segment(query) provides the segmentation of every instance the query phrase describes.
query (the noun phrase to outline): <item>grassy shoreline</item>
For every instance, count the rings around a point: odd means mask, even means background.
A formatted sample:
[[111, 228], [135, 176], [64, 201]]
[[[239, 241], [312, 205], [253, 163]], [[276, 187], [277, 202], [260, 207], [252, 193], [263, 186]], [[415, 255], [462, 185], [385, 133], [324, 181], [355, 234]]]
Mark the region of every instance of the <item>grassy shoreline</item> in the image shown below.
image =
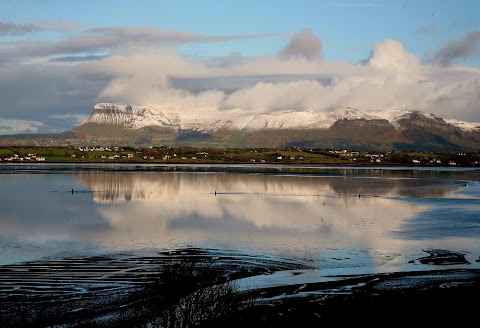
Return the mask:
[[236, 149], [232, 148], [220, 149], [197, 148], [191, 147], [157, 147], [139, 148], [110, 146], [102, 147], [42, 147], [0, 146], [0, 163], [89, 163], [156, 164], [267, 164], [316, 165], [373, 165], [436, 166], [480, 166], [480, 153], [443, 153], [408, 151], [362, 152], [343, 150], [290, 148], [284, 149]]

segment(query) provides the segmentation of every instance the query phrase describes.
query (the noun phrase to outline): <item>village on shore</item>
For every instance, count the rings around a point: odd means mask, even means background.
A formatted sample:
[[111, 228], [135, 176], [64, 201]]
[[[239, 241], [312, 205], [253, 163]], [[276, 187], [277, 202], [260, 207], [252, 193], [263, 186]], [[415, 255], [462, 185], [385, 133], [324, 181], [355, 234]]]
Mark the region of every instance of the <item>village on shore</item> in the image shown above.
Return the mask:
[[189, 147], [153, 146], [140, 148], [113, 146], [98, 146], [36, 146], [32, 147], [20, 146], [0, 146], [0, 163], [39, 162], [77, 162], [136, 163], [214, 163], [285, 164], [367, 164], [437, 166], [480, 166], [480, 153], [447, 153], [408, 151], [361, 151], [322, 149], [303, 149], [298, 147], [282, 149], [237, 149], [233, 148], [213, 149]]

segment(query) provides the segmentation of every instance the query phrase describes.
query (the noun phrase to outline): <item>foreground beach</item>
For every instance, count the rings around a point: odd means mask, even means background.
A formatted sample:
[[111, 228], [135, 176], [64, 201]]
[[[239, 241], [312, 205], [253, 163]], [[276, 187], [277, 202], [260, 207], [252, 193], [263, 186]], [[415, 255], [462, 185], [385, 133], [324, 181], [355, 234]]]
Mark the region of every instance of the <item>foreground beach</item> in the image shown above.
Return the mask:
[[[452, 322], [459, 324], [471, 322], [480, 304], [480, 269], [455, 269], [457, 265], [467, 264], [463, 255], [443, 250], [436, 250], [422, 258], [414, 259], [423, 269], [418, 271], [326, 276], [316, 282], [298, 284], [295, 279], [275, 280], [278, 275], [296, 277], [314, 270], [304, 262], [267, 256], [253, 256], [234, 251], [230, 252], [192, 248], [161, 252], [154, 256], [131, 256], [126, 254], [113, 257], [76, 258], [0, 266], [0, 282], [1, 326], [6, 327], [48, 326], [79, 327], [89, 326], [98, 327], [184, 326], [241, 326], [268, 327], [315, 326], [321, 323], [345, 324], [350, 323], [379, 324], [379, 320], [398, 323], [439, 323]], [[246, 278], [258, 281], [257, 286], [247, 286], [242, 282]], [[260, 281], [270, 281], [270, 287], [263, 287]]]

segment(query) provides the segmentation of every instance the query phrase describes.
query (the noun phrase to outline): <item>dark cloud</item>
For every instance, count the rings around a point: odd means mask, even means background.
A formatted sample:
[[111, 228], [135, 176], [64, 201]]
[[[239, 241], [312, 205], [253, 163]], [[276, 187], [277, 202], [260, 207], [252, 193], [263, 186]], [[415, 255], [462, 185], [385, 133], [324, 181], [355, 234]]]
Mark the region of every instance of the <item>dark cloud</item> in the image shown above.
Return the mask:
[[47, 20], [43, 21], [40, 21], [35, 23], [36, 25], [45, 30], [55, 31], [60, 33], [79, 32], [86, 29], [86, 28], [91, 27], [90, 26], [86, 24], [82, 24], [69, 21], [59, 20]]
[[38, 26], [31, 24], [20, 24], [10, 23], [0, 22], [0, 36], [22, 36], [26, 34], [33, 33], [38, 31], [41, 30]]
[[158, 45], [163, 45], [178, 44], [194, 42], [223, 42], [227, 41], [245, 39], [265, 37], [287, 37], [283, 34], [263, 34], [241, 35], [223, 35], [213, 36], [196, 33], [174, 30], [164, 29], [160, 29], [149, 27], [106, 27], [102, 28], [96, 28], [85, 31], [85, 34], [89, 34], [103, 36], [115, 39], [117, 41], [127, 40], [130, 41], [140, 41], [144, 43], [153, 42]]
[[466, 59], [480, 56], [480, 31], [473, 31], [465, 36], [452, 41], [448, 43], [433, 54], [431, 61], [445, 66], [449, 65], [456, 60], [461, 59]]
[[478, 24], [479, 20], [475, 18], [470, 18], [472, 19], [464, 20], [455, 20], [450, 23], [448, 27], [449, 30], [455, 30], [461, 28], [475, 28]]
[[298, 57], [302, 57], [308, 60], [315, 59], [321, 59], [323, 55], [322, 46], [320, 39], [309, 29], [304, 29], [303, 31], [293, 36], [289, 42], [280, 52], [280, 57], [286, 59]]
[[436, 25], [434, 24], [428, 24], [420, 27], [416, 30], [416, 34], [428, 36], [432, 36], [437, 34], [438, 31]]
[[102, 59], [106, 57], [106, 55], [79, 55], [77, 56], [64, 56], [50, 59], [50, 62], [71, 62], [69, 63], [78, 62], [82, 62]]
[[210, 36], [194, 33], [145, 27], [111, 27], [107, 28], [100, 28], [90, 29], [58, 42], [40, 41], [27, 41], [9, 42], [8, 49], [1, 54], [0, 61], [5, 61], [6, 57], [16, 60], [23, 58], [49, 56], [53, 56], [61, 59], [52, 59], [53, 61], [86, 60], [98, 59], [100, 55], [111, 54], [116, 51], [123, 51], [151, 48], [160, 48], [173, 45], [179, 45], [189, 43], [201, 43], [224, 42], [243, 39], [266, 38], [272, 37], [281, 38], [285, 38], [288, 36], [281, 34], [226, 35]]
[[19, 120], [16, 125], [23, 127], [23, 131], [27, 131], [25, 123], [21, 124], [20, 120], [31, 122], [42, 122], [46, 125], [35, 125], [39, 132], [50, 132], [50, 128], [54, 126], [60, 132], [73, 127], [70, 119], [59, 120], [55, 115], [76, 114], [87, 115], [91, 113], [98, 91], [108, 82], [100, 79], [92, 80], [80, 79], [73, 69], [66, 65], [26, 65], [2, 70], [3, 77], [0, 81], [0, 98], [2, 102], [0, 109], [0, 121], [7, 119], [15, 119]]
[[49, 50], [60, 53], [68, 53], [108, 51], [114, 49], [119, 49], [145, 47], [155, 48], [173, 45], [179, 45], [188, 43], [217, 42], [223, 42], [236, 40], [273, 37], [286, 37], [286, 35], [280, 34], [263, 34], [241, 35], [228, 35], [210, 36], [188, 32], [146, 27], [109, 27], [107, 28], [97, 28], [88, 30], [74, 37], [56, 44]]

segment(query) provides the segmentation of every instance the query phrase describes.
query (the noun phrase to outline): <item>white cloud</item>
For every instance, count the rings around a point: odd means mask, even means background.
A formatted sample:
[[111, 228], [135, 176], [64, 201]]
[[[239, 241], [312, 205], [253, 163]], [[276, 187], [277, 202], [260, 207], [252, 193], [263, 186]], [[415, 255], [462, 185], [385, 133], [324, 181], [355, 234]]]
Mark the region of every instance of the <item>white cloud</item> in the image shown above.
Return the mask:
[[[348, 106], [387, 117], [395, 110], [408, 108], [433, 113], [446, 119], [451, 118], [475, 122], [480, 122], [480, 68], [454, 65], [444, 66], [423, 62], [406, 50], [403, 44], [395, 40], [381, 40], [372, 47], [371, 55], [357, 64], [322, 59], [322, 41], [310, 30], [306, 29], [295, 35], [276, 53], [269, 56], [250, 57], [235, 53], [231, 56], [214, 58], [186, 57], [166, 45], [193, 42], [226, 42], [235, 36], [210, 37], [192, 33], [141, 28], [107, 28], [90, 30], [77, 36], [56, 42], [9, 43], [0, 59], [0, 95], [3, 100], [0, 116], [11, 117], [14, 112], [20, 117], [30, 117], [32, 124], [15, 129], [3, 123], [2, 134], [46, 129], [39, 121], [63, 124], [62, 130], [72, 127], [90, 113], [95, 102], [120, 102], [141, 105], [149, 104], [175, 108], [184, 114], [214, 114], [220, 110], [268, 111], [286, 109], [304, 109], [314, 111], [329, 111], [331, 107]], [[464, 47], [466, 38], [439, 49], [439, 56], [454, 46], [458, 55], [471, 55], [476, 48]]]
[[37, 132], [39, 128], [43, 126], [43, 122], [23, 120], [13, 119], [0, 118], [0, 134], [5, 135], [11, 134], [26, 133], [33, 133]]
[[[207, 61], [183, 57], [173, 51], [138, 52], [121, 56], [112, 56], [83, 66], [90, 75], [111, 76], [111, 81], [99, 94], [98, 101], [118, 101], [136, 104], [157, 104], [167, 107], [179, 108], [184, 114], [206, 108], [227, 110], [232, 109], [260, 112], [287, 109], [303, 109], [315, 111], [326, 111], [338, 106], [349, 106], [388, 118], [394, 110], [409, 108], [436, 114], [442, 117], [478, 121], [478, 87], [480, 83], [480, 70], [455, 67], [448, 68], [421, 63], [417, 57], [406, 51], [401, 43], [395, 40], [383, 40], [374, 45], [370, 57], [358, 64], [308, 60], [303, 56], [293, 56], [285, 60], [282, 51], [277, 55], [225, 61], [220, 65], [212, 65]], [[173, 79], [181, 79], [176, 85], [172, 85]]]
[[237, 91], [233, 93], [225, 99], [224, 103], [226, 107], [260, 111], [267, 110], [298, 109], [312, 109], [316, 107], [322, 108], [322, 102], [321, 95], [325, 94], [325, 88], [320, 82], [309, 80], [301, 80], [292, 82], [265, 83], [260, 82], [251, 87], [245, 88]]
[[400, 73], [416, 73], [419, 69], [419, 60], [413, 55], [406, 52], [403, 46], [399, 41], [387, 39], [376, 44], [373, 49], [370, 57], [368, 60], [369, 65], [376, 68], [387, 71], [394, 71]]
[[85, 121], [89, 116], [90, 115], [78, 114], [58, 114], [54, 115], [51, 115], [50, 118], [63, 120], [67, 121], [72, 122], [75, 124], [79, 124]]

